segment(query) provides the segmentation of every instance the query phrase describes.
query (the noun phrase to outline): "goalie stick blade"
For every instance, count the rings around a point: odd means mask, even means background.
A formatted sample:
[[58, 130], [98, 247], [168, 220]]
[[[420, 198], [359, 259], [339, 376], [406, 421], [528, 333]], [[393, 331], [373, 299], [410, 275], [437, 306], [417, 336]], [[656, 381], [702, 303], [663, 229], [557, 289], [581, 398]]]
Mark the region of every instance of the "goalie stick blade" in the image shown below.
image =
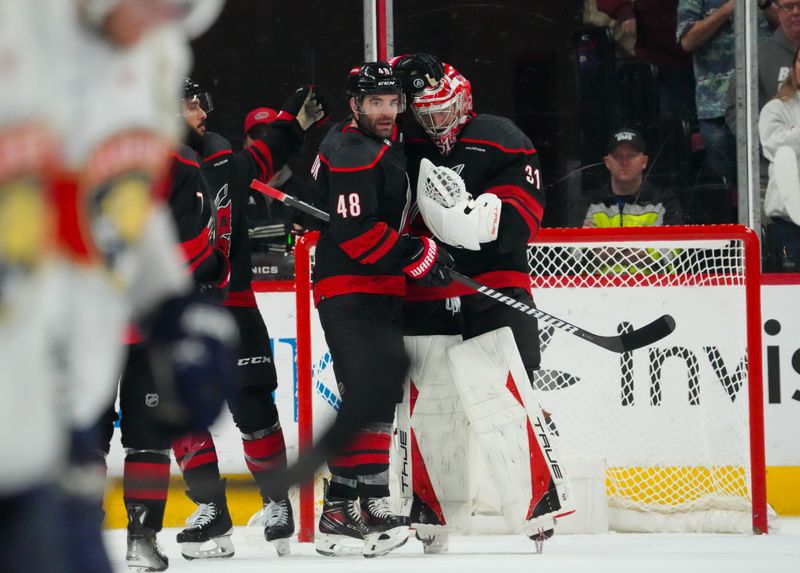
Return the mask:
[[644, 347], [660, 340], [664, 338], [674, 331], [676, 324], [674, 318], [670, 315], [663, 315], [643, 327], [619, 336], [619, 341], [622, 353]]

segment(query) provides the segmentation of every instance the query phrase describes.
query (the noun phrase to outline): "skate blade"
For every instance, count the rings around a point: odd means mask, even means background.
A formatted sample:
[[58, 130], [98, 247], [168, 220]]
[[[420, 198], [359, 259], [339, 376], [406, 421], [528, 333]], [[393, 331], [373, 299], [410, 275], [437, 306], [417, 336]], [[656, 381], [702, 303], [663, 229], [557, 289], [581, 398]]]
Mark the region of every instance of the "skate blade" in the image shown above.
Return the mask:
[[168, 562], [156, 566], [143, 559], [128, 559], [126, 555], [126, 564], [129, 570], [139, 572], [150, 572], [165, 571], [168, 566]]
[[325, 556], [334, 557], [346, 557], [361, 556], [364, 546], [364, 540], [346, 536], [329, 534], [317, 532], [314, 542], [317, 553]]
[[212, 538], [206, 542], [186, 542], [180, 543], [182, 556], [188, 560], [202, 559], [229, 558], [234, 555], [234, 547], [230, 538], [230, 531], [228, 534]]
[[365, 558], [371, 558], [383, 556], [396, 549], [402, 546], [407, 542], [409, 535], [409, 526], [401, 526], [382, 532], [370, 533], [365, 536], [365, 544], [362, 553]]
[[548, 529], [540, 528], [538, 531], [528, 537], [534, 542], [535, 546], [535, 554], [542, 554], [545, 541], [546, 541], [552, 537], [554, 533], [554, 529]]
[[291, 549], [290, 538], [283, 538], [269, 541], [275, 549], [279, 557], [285, 557], [291, 553]]
[[414, 524], [412, 527], [416, 530], [416, 537], [423, 545], [423, 550], [425, 554], [440, 554], [447, 553], [449, 546], [449, 534], [444, 525], [422, 524]]

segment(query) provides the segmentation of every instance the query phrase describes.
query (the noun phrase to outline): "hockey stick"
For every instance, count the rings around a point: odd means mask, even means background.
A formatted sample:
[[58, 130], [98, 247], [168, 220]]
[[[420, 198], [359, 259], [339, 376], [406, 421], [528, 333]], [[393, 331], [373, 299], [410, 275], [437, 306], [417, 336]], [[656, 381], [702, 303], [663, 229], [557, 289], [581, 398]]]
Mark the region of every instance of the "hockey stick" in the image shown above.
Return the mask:
[[[453, 280], [527, 315], [532, 316], [543, 322], [610, 351], [618, 353], [622, 353], [644, 347], [664, 338], [674, 330], [676, 325], [673, 316], [664, 315], [642, 327], [617, 336], [603, 336], [592, 333], [514, 298], [508, 296], [451, 269], [449, 273]], [[254, 179], [251, 184], [252, 188], [275, 199], [325, 221], [329, 221], [329, 214], [317, 208]]]

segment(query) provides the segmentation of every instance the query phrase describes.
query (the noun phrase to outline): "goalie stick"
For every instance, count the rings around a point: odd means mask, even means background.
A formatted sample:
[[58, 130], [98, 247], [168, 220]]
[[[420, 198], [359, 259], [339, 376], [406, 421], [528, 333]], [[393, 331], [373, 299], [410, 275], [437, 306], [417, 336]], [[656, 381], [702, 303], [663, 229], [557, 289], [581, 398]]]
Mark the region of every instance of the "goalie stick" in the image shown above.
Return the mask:
[[[642, 327], [617, 336], [604, 336], [595, 334], [495, 290], [451, 269], [449, 273], [453, 280], [497, 301], [507, 305], [527, 315], [532, 316], [543, 322], [612, 352], [622, 353], [644, 347], [664, 338], [674, 330], [676, 325], [673, 317], [667, 314], [663, 315]], [[328, 222], [330, 217], [328, 213], [255, 179], [251, 182], [251, 188], [306, 213]]]

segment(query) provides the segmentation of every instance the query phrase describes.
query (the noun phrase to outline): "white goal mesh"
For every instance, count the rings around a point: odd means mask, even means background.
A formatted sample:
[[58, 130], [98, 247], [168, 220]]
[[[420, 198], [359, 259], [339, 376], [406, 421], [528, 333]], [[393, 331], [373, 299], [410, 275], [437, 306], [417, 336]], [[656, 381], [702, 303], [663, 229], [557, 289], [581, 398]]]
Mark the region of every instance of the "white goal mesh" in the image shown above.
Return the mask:
[[[759, 254], [757, 238], [743, 226], [630, 229], [544, 229], [528, 251], [534, 300], [542, 310], [596, 334], [615, 335], [640, 327], [665, 313], [675, 317], [676, 330], [661, 342], [618, 355], [555, 328], [539, 324], [543, 363], [532, 384], [540, 391], [542, 406], [551, 413], [560, 438], [559, 449], [567, 464], [600, 459], [604, 465], [610, 528], [623, 531], [766, 531], [760, 343]], [[314, 422], [316, 434], [333, 416], [338, 396], [323, 336], [311, 304], [306, 269], [298, 267], [298, 394], [301, 428]], [[313, 516], [323, 494], [319, 477], [301, 502], [301, 535], [313, 535]]]
[[[546, 326], [540, 326], [542, 366], [533, 383], [541, 392], [541, 405], [552, 413], [560, 436], [560, 450], [567, 459], [600, 459], [604, 460], [610, 527], [622, 531], [749, 531], [753, 526], [754, 482], [763, 483], [763, 438], [760, 434], [760, 345], [751, 339], [759, 336], [758, 303], [758, 248], [751, 235], [741, 227], [689, 228], [546, 231], [528, 251], [535, 302], [544, 310], [597, 334], [619, 334], [642, 326], [661, 314], [672, 314], [677, 324], [675, 331], [663, 340], [633, 352], [614, 354]], [[751, 446], [762, 458], [753, 468]], [[751, 404], [756, 407], [757, 420], [751, 420]], [[755, 356], [757, 368], [748, 367]]]

